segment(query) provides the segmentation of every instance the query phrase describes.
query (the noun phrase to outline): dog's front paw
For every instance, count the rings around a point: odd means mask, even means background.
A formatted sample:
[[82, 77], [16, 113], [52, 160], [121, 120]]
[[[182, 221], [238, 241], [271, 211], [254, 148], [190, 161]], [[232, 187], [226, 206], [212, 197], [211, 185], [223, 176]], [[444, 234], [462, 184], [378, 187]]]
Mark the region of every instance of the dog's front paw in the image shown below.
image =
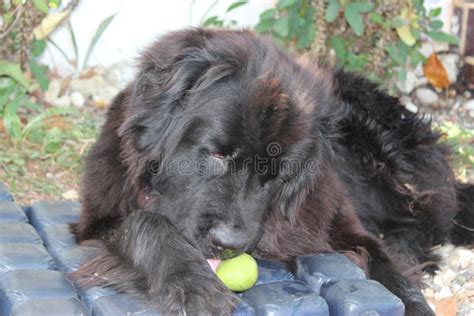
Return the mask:
[[176, 274], [168, 276], [166, 284], [158, 292], [156, 299], [160, 307], [160, 311], [165, 315], [230, 315], [237, 302], [236, 296], [224, 286], [220, 280], [214, 275], [207, 277], [201, 275], [185, 274]]

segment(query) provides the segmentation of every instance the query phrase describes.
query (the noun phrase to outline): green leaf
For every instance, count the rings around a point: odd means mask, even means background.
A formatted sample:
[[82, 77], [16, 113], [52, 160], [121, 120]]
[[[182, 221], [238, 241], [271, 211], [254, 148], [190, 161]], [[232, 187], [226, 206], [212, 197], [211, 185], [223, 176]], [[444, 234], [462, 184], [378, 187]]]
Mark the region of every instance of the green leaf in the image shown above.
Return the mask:
[[6, 130], [11, 137], [17, 139], [20, 137], [21, 131], [21, 122], [20, 118], [17, 113], [17, 111], [20, 105], [19, 102], [19, 98], [15, 97], [12, 101], [7, 104], [4, 110], [3, 115], [3, 122]]
[[352, 6], [355, 11], [362, 13], [366, 13], [372, 11], [375, 6], [375, 4], [373, 3], [369, 3], [356, 2], [348, 4]]
[[340, 9], [340, 5], [336, 0], [332, 0], [327, 8], [325, 16], [325, 20], [330, 23], [334, 21], [337, 17]]
[[364, 67], [367, 61], [367, 55], [363, 54], [355, 54], [351, 51], [348, 55], [345, 68], [351, 71], [353, 71], [360, 72], [364, 70]]
[[403, 67], [398, 71], [397, 76], [397, 78], [399, 82], [405, 82], [407, 76], [407, 72], [405, 68]]
[[431, 17], [437, 17], [441, 14], [442, 10], [442, 9], [440, 6], [439, 8], [435, 8], [430, 10], [428, 16]]
[[73, 46], [74, 54], [76, 65], [78, 64], [79, 60], [79, 54], [78, 47], [74, 30], [70, 20], [68, 20], [67, 23], [67, 25], [71, 40]]
[[332, 36], [330, 40], [332, 48], [334, 49], [338, 63], [342, 63], [341, 64], [345, 61], [347, 52], [346, 53], [345, 44], [345, 39], [341, 36]]
[[86, 68], [89, 58], [91, 55], [95, 46], [102, 35], [107, 28], [115, 17], [117, 13], [115, 13], [108, 17], [103, 20], [98, 27], [91, 41], [87, 50], [86, 57], [85, 57], [82, 69]]
[[44, 120], [52, 116], [64, 115], [68, 115], [77, 113], [74, 108], [67, 107], [61, 108], [53, 107], [55, 108], [50, 108], [46, 110], [40, 114], [36, 116], [28, 122], [21, 132], [21, 137], [24, 138], [34, 131], [39, 129], [45, 126]]
[[260, 14], [260, 23], [263, 20], [270, 19], [274, 17], [276, 15], [277, 11], [276, 9], [272, 8], [270, 9], [269, 9]]
[[286, 15], [276, 20], [273, 26], [273, 30], [278, 34], [283, 37], [287, 37], [289, 34], [289, 19], [288, 15]]
[[38, 57], [44, 53], [46, 45], [46, 41], [44, 39], [42, 40], [38, 40], [34, 39], [31, 45], [32, 45], [31, 53], [32, 57]]
[[411, 27], [410, 26], [410, 31], [412, 35], [413, 35], [415, 39], [419, 40], [421, 35], [421, 30], [417, 28]]
[[437, 31], [429, 32], [431, 31], [425, 33], [434, 40], [437, 41], [442, 42], [446, 42], [453, 45], [457, 45], [459, 44], [459, 40], [457, 37], [449, 35], [443, 32], [439, 31]]
[[37, 9], [41, 12], [45, 14], [47, 14], [49, 10], [48, 6], [48, 2], [45, 0], [32, 0], [33, 3], [36, 8]]
[[277, 8], [282, 9], [284, 9], [295, 5], [296, 4], [296, 0], [279, 0], [277, 4]]
[[278, 34], [274, 33], [272, 33], [272, 39], [277, 45], [281, 47], [285, 47], [285, 42]]
[[47, 91], [49, 84], [49, 79], [46, 74], [47, 70], [48, 70], [48, 66], [45, 65], [41, 66], [39, 65], [34, 61], [33, 60], [29, 62], [30, 69], [33, 75], [43, 91]]
[[415, 68], [420, 62], [423, 63], [424, 63], [426, 59], [423, 54], [421, 54], [417, 48], [413, 48], [415, 49], [411, 49], [409, 54], [412, 66], [413, 67]]
[[18, 86], [17, 85], [16, 81], [15, 81], [9, 77], [0, 77], [0, 92], [4, 93], [4, 91], [11, 91], [9, 90], [14, 89]]
[[47, 40], [52, 46], [56, 48], [68, 63], [72, 63], [71, 62], [66, 52], [57, 44], [50, 38], [47, 39]]
[[400, 27], [404, 25], [407, 25], [409, 22], [399, 17], [397, 17], [392, 21], [391, 22], [391, 27], [396, 28]]
[[398, 55], [398, 50], [392, 45], [386, 47], [386, 50], [393, 61], [395, 61], [395, 63], [401, 66], [403, 66], [405, 65], [405, 61], [399, 53]]
[[215, 26], [221, 26], [223, 25], [223, 21], [217, 16], [212, 16], [208, 18], [202, 23], [203, 28], [204, 27]]
[[306, 28], [305, 27], [305, 32], [300, 36], [298, 42], [296, 46], [299, 49], [306, 49], [310, 47], [314, 40], [315, 32], [315, 25], [316, 24], [312, 23]]
[[29, 89], [29, 83], [25, 76], [24, 76], [20, 66], [19, 64], [11, 63], [3, 61], [0, 61], [0, 77], [5, 76], [9, 77], [13, 79], [18, 83], [28, 89]]
[[61, 1], [59, 0], [49, 0], [48, 3], [49, 7], [53, 8], [57, 8], [59, 5]]
[[378, 24], [383, 25], [383, 20], [382, 16], [375, 12], [371, 12], [370, 14], [369, 12], [369, 17], [371, 21]]
[[362, 16], [360, 15], [356, 5], [356, 3], [350, 3], [345, 7], [344, 14], [345, 18], [357, 36], [362, 36], [364, 32], [364, 25]]
[[412, 4], [415, 8], [418, 11], [422, 11], [423, 13], [425, 9], [424, 7], [424, 3], [423, 5], [424, 0], [412, 0]]
[[440, 20], [434, 20], [429, 23], [430, 28], [434, 30], [437, 30], [442, 28], [443, 26], [443, 22]]
[[1, 115], [2, 117], [5, 106], [9, 103], [12, 93], [15, 91], [15, 86], [13, 86], [11, 87], [3, 90], [1, 94], [0, 92], [0, 117]]
[[246, 0], [240, 0], [242, 1], [237, 1], [233, 3], [227, 8], [226, 12], [229, 12], [239, 7], [248, 3], [248, 1]]
[[276, 20], [272, 18], [270, 19], [261, 20], [254, 28], [255, 31], [259, 33], [263, 33], [271, 30], [275, 21]]

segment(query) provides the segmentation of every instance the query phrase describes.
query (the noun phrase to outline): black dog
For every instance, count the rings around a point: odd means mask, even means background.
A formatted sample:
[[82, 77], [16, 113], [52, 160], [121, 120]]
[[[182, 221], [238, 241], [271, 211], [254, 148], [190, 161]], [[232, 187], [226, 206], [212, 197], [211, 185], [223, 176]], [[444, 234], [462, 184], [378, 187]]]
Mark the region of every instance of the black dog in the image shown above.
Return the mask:
[[449, 150], [438, 143], [439, 134], [432, 130], [429, 123], [404, 109], [397, 101], [360, 77], [319, 67], [308, 59], [290, 56], [269, 41], [248, 31], [235, 31], [192, 29], [169, 34], [150, 47], [143, 55], [136, 79], [115, 98], [100, 136], [87, 159], [82, 198], [84, 209], [80, 222], [71, 225], [76, 238], [98, 246], [97, 256], [84, 264], [73, 276], [82, 285], [105, 285], [144, 297], [166, 314], [230, 314], [234, 304], [234, 297], [215, 276], [206, 260], [224, 258], [248, 251], [257, 257], [281, 260], [291, 268], [294, 257], [304, 254], [332, 251], [343, 252], [366, 270], [370, 277], [381, 282], [405, 303], [407, 315], [432, 315], [431, 311], [417, 286], [419, 272], [437, 260], [429, 251], [433, 245], [448, 241], [451, 235], [459, 242], [471, 243], [474, 237], [462, 228], [472, 217], [474, 188], [456, 183], [447, 162]]

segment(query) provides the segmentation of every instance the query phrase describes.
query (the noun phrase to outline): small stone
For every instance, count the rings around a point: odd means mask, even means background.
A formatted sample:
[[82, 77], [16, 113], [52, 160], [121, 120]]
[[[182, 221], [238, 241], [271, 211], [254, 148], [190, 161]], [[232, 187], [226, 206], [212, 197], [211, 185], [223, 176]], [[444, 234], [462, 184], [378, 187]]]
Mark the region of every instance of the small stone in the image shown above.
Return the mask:
[[417, 79], [416, 75], [412, 72], [408, 72], [404, 82], [399, 81], [397, 82], [397, 86], [401, 93], [408, 94], [414, 89], [416, 85]]
[[415, 87], [418, 87], [427, 85], [428, 81], [426, 77], [419, 77], [421, 78], [417, 78], [415, 83]]
[[64, 199], [73, 200], [77, 200], [79, 199], [79, 195], [77, 191], [73, 189], [72, 189], [63, 193], [62, 196]]
[[409, 111], [415, 113], [417, 113], [418, 112], [418, 108], [415, 104], [411, 102], [408, 102], [405, 104], [405, 108]]
[[438, 300], [451, 297], [453, 296], [453, 294], [449, 287], [445, 287], [447, 286], [443, 287], [442, 287], [440, 291], [434, 294], [435, 299]]
[[432, 90], [428, 88], [418, 88], [416, 91], [416, 96], [417, 98], [423, 105], [428, 106], [434, 105], [438, 103], [439, 99], [438, 95]]
[[419, 63], [416, 67], [414, 71], [415, 75], [418, 77], [424, 77], [424, 73], [422, 63]]
[[433, 297], [434, 295], [434, 291], [430, 288], [426, 288], [423, 292], [424, 295], [428, 297]]
[[444, 284], [443, 280], [440, 274], [438, 274], [434, 276], [433, 280], [433, 284], [437, 285], [442, 287]]
[[456, 277], [456, 282], [457, 282], [462, 285], [466, 283], [466, 279], [465, 276], [464, 276], [460, 274]]
[[445, 284], [449, 284], [455, 279], [456, 275], [456, 273], [451, 269], [447, 269], [443, 274], [442, 278]]
[[449, 44], [433, 41], [429, 41], [431, 42], [425, 41], [427, 42], [423, 42], [419, 50], [419, 51], [424, 57], [428, 58], [432, 53], [437, 52], [445, 51], [449, 48]]
[[63, 95], [62, 97], [55, 99], [52, 103], [54, 106], [59, 107], [67, 107], [71, 105], [71, 101], [69, 96], [67, 95]]
[[442, 63], [448, 75], [448, 78], [451, 83], [456, 81], [458, 74], [458, 67], [457, 65], [459, 61], [459, 55], [457, 54], [444, 54], [439, 56]]
[[89, 97], [101, 93], [99, 92], [107, 86], [106, 82], [103, 77], [98, 75], [94, 75], [93, 77], [85, 79], [77, 79], [71, 80], [70, 85], [69, 84], [71, 91], [75, 92], [79, 92], [85, 97]]
[[453, 292], [454, 293], [458, 293], [462, 288], [462, 286], [458, 284], [453, 284], [451, 287], [451, 288]]
[[93, 95], [93, 99], [96, 103], [99, 102], [103, 102], [107, 104], [109, 104], [112, 100], [119, 92], [119, 91], [116, 87], [110, 86], [106, 86], [95, 94]]
[[402, 105], [404, 105], [409, 102], [411, 102], [411, 98], [409, 96], [403, 95], [401, 96], [400, 96], [399, 100]]
[[118, 63], [120, 64], [113, 65], [107, 68], [105, 74], [104, 72], [104, 77], [107, 82], [111, 85], [119, 88], [120, 89], [124, 88], [133, 78], [134, 75], [133, 66], [129, 64], [125, 63]]
[[47, 91], [45, 93], [45, 101], [49, 103], [53, 103], [59, 96], [59, 94], [61, 89], [61, 85], [60, 81], [56, 79], [52, 79], [49, 84]]
[[463, 104], [463, 108], [467, 111], [474, 111], [474, 99], [470, 99], [472, 100], [469, 100]]
[[473, 260], [474, 262], [474, 253], [471, 251], [467, 249], [463, 249], [461, 248], [456, 250], [456, 254], [459, 255], [460, 263], [460, 267], [463, 269], [467, 269], [471, 264]]
[[83, 96], [80, 92], [74, 92], [72, 93], [71, 93], [70, 97], [72, 105], [77, 106], [75, 107], [80, 107], [84, 106], [85, 100]]
[[454, 254], [450, 260], [449, 265], [452, 267], [450, 268], [455, 268], [455, 269], [459, 270], [460, 264], [460, 258], [458, 254]]

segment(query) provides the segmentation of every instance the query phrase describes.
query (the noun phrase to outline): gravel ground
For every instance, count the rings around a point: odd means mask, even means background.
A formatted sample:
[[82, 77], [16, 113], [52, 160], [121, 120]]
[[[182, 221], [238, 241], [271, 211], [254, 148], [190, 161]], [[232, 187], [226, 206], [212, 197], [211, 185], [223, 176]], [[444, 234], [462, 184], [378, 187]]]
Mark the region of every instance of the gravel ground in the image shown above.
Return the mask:
[[435, 311], [437, 315], [451, 315], [474, 316], [474, 251], [472, 248], [458, 247], [448, 244], [434, 250], [443, 257], [439, 270], [433, 276], [426, 274], [424, 277], [424, 281], [427, 286], [423, 291], [424, 295], [428, 300]]
[[[442, 258], [440, 269], [434, 275], [424, 274], [424, 281], [426, 288], [422, 291], [432, 307], [435, 311], [437, 316], [449, 316], [453, 315], [468, 316], [474, 316], [474, 248], [456, 247], [450, 244], [435, 248], [435, 253], [439, 254]], [[474, 129], [474, 119], [471, 113], [466, 110], [464, 105], [470, 100], [472, 100], [472, 96], [469, 94], [461, 97], [441, 99], [437, 107], [427, 106], [415, 98], [402, 97], [402, 103], [412, 102], [416, 105], [420, 112], [430, 116], [435, 123], [442, 123], [448, 121], [458, 124], [463, 128]], [[468, 175], [469, 182], [474, 181], [474, 172], [471, 170]]]

